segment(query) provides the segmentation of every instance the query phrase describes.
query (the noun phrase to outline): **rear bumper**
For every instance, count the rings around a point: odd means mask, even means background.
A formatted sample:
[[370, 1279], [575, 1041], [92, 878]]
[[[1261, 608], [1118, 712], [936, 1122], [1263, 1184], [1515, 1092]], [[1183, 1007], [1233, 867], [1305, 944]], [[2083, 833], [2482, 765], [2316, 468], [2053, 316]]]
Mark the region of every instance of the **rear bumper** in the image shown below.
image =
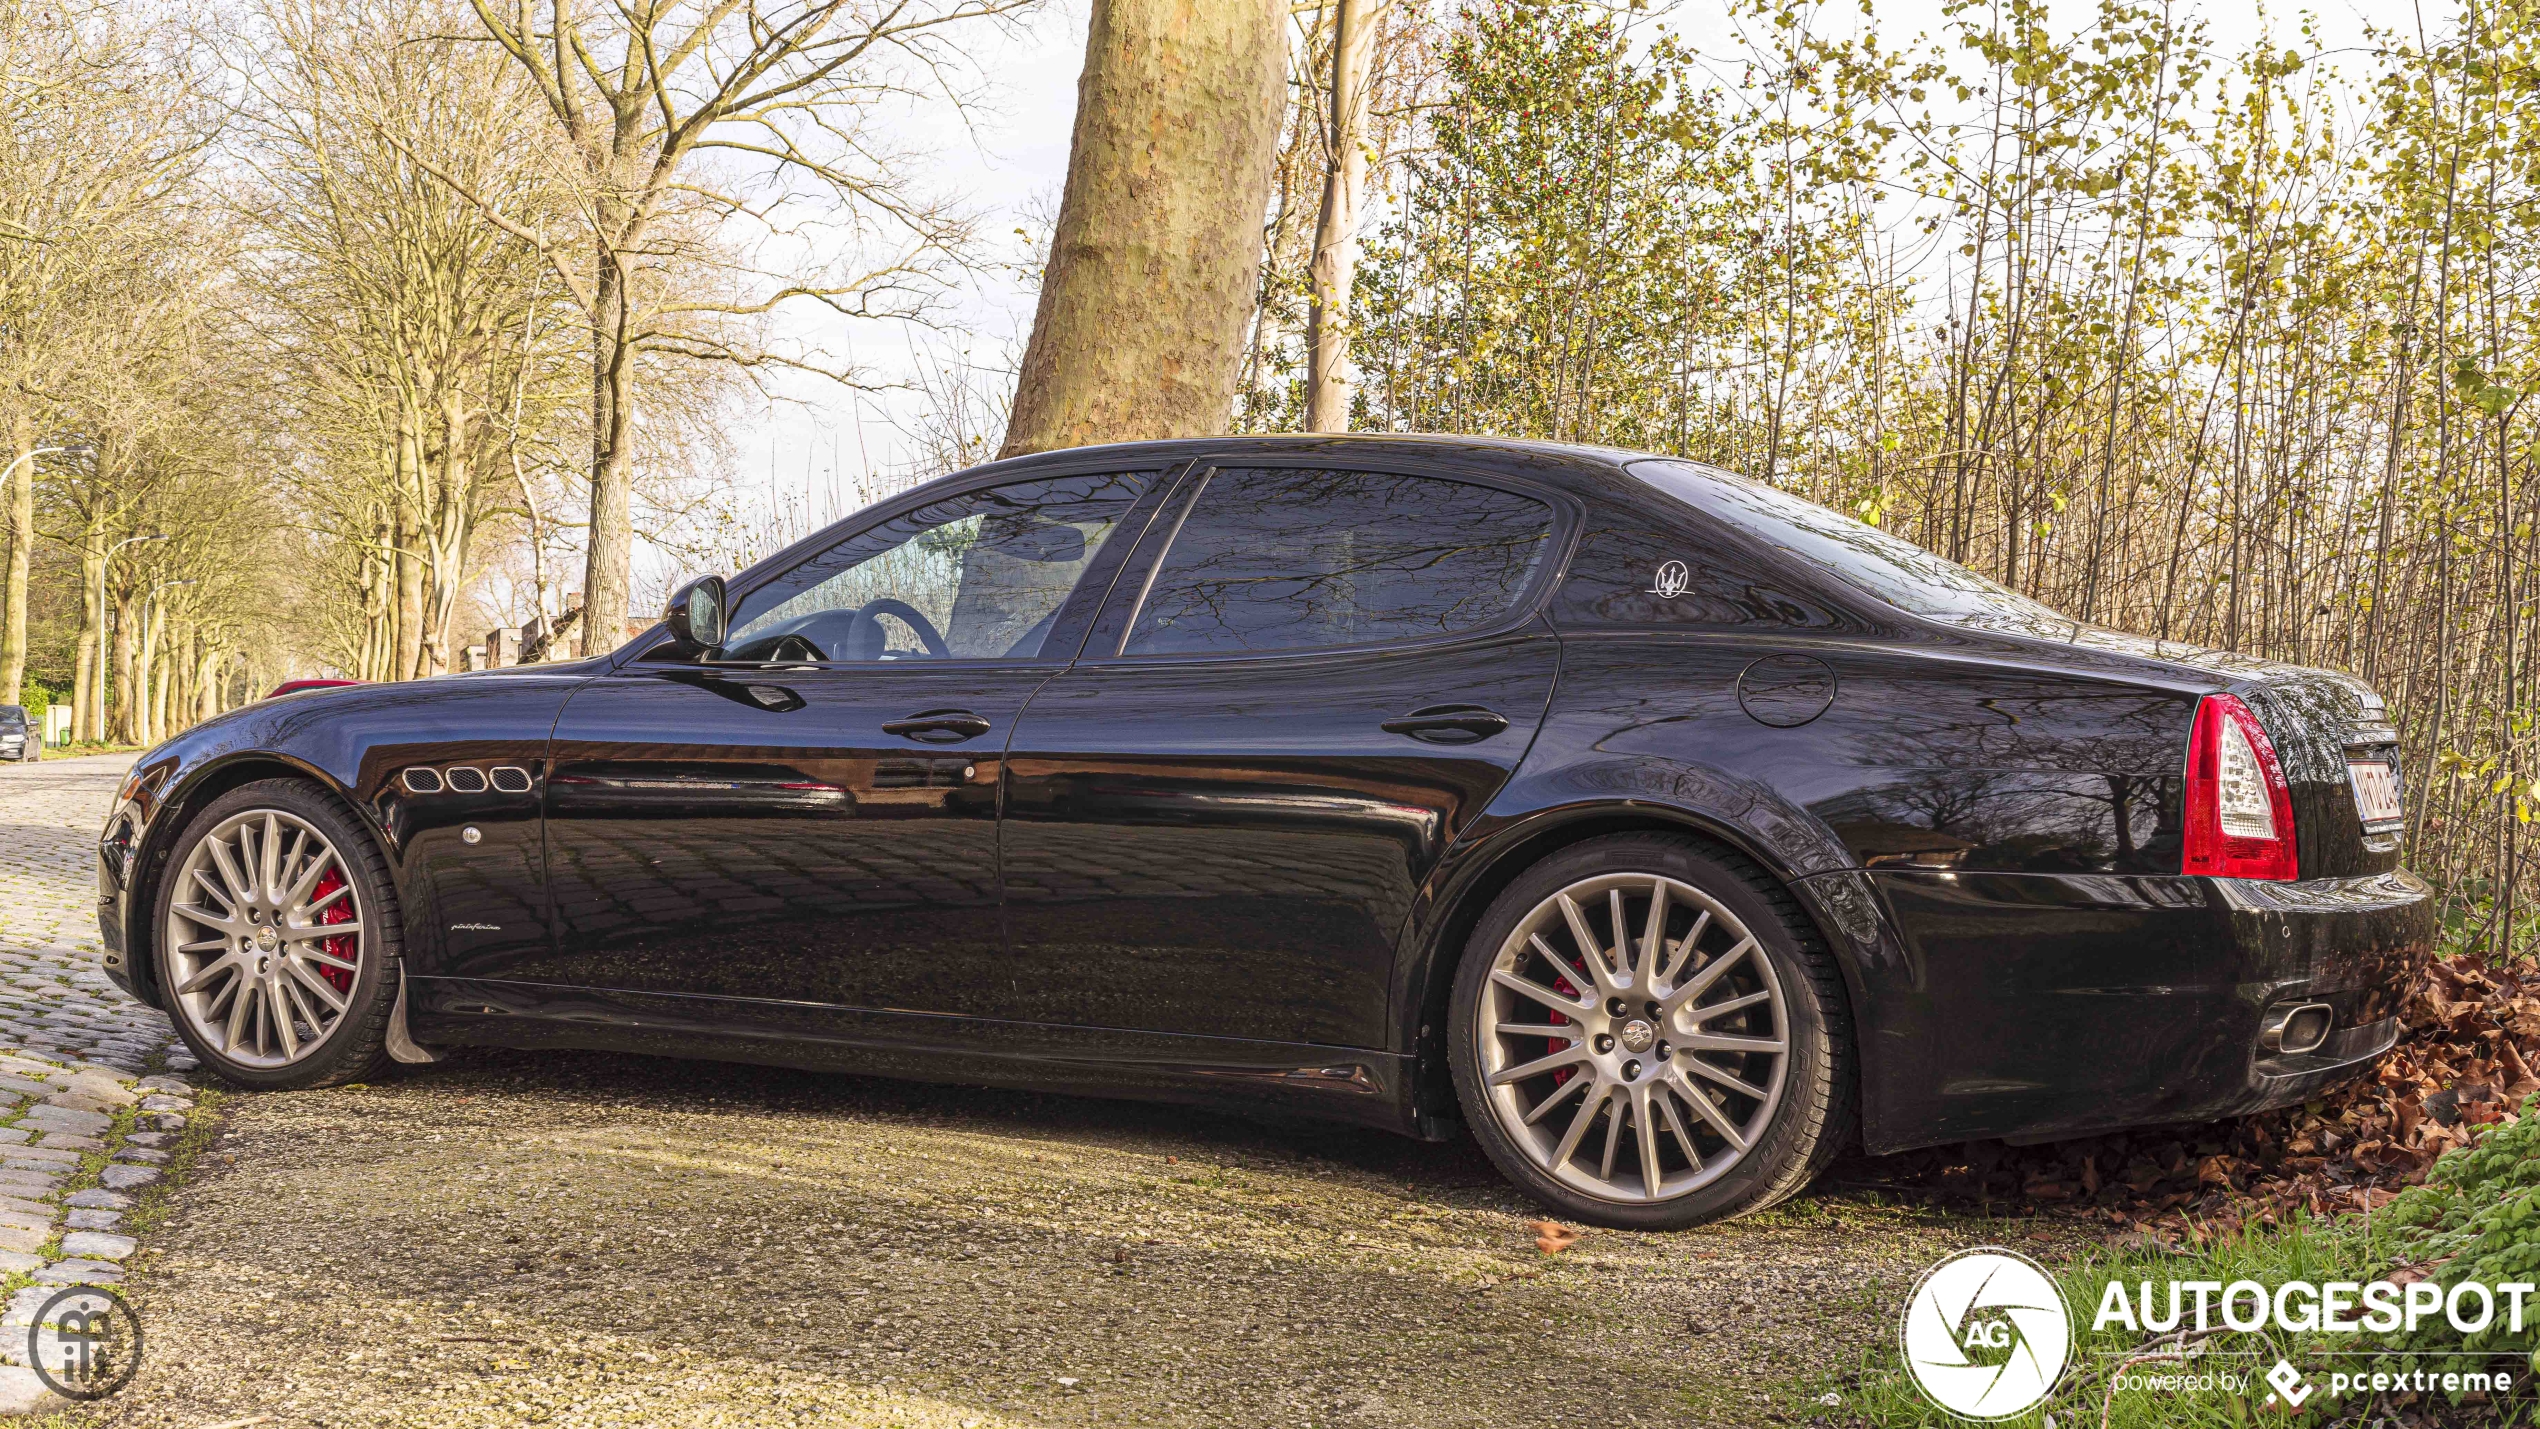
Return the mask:
[[[2054, 1140], [2137, 1125], [2204, 1121], [2302, 1102], [2366, 1072], [2399, 1038], [2401, 1006], [2432, 950], [2437, 922], [2430, 888], [2402, 872], [2286, 883], [2177, 877], [1879, 872], [1872, 880], [1905, 948], [1907, 977], [1892, 1015], [1876, 1019], [1894, 1094], [1883, 1151], [1964, 1139]], [[2325, 1004], [2335, 1016], [2327, 1041], [2305, 1053], [2268, 1052], [2259, 1042], [2267, 1013], [2301, 1003]]]

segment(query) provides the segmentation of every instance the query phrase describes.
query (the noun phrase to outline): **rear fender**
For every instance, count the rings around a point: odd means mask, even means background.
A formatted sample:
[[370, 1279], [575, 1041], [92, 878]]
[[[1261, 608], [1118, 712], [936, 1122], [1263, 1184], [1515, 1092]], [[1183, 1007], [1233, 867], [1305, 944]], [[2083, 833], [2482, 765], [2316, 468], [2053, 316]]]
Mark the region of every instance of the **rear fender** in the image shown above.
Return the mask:
[[1416, 1049], [1415, 1110], [1424, 1133], [1441, 1135], [1457, 1108], [1445, 1071], [1444, 1009], [1455, 966], [1488, 904], [1526, 868], [1562, 846], [1617, 832], [1678, 832], [1709, 839], [1741, 855], [1787, 886], [1833, 951], [1852, 1005], [1861, 1081], [1864, 1137], [1875, 1147], [1888, 1138], [1890, 1076], [1913, 1073], [1913, 1048], [1879, 1015], [1916, 981], [1905, 949], [1867, 879], [1827, 826], [1767, 788], [1717, 768], [1641, 757], [1590, 760], [1515, 779], [1450, 848], [1413, 907], [1397, 958], [1397, 1046]]

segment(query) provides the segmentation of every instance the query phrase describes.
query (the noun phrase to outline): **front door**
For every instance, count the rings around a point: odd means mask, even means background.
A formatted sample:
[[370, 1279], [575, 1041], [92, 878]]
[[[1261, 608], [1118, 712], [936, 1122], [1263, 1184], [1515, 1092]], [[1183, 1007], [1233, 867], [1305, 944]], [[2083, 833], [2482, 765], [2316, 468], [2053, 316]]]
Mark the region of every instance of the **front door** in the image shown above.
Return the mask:
[[1066, 664], [1122, 550], [1108, 545], [1153, 482], [1146, 472], [1050, 477], [939, 498], [901, 510], [767, 581], [737, 591], [727, 645], [709, 661], [639, 660], [577, 693], [557, 727], [547, 817], [557, 954], [548, 981], [613, 989], [888, 1010], [942, 1011], [944, 983], [989, 974], [1001, 952], [995, 825], [1004, 747], [1030, 694]]
[[1555, 510], [1542, 499], [1503, 487], [1423, 475], [1293, 466], [1220, 469], [1189, 479], [1122, 580], [1081, 661], [1033, 696], [1010, 746], [1002, 839], [1011, 952], [1002, 976], [965, 985], [965, 1012], [1021, 1020], [1364, 1048], [1384, 1046], [1394, 953], [1415, 896], [1442, 852], [1514, 771], [1540, 722], [1558, 669], [1558, 638], [1529, 612], [1554, 559]]

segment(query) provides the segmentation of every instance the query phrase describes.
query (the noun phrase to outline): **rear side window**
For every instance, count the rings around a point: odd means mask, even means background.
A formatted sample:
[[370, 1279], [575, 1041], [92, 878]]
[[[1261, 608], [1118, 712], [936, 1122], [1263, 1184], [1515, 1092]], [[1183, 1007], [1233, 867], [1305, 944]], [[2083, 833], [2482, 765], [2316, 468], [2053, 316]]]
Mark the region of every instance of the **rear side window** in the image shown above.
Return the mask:
[[1650, 460], [1631, 465], [1632, 475], [1691, 506], [1728, 521], [1848, 586], [1918, 616], [1962, 624], [2004, 626], [2070, 638], [2075, 623], [2044, 605], [1901, 538], [1774, 487], [1729, 473], [1680, 461]]
[[1515, 493], [1448, 479], [1358, 471], [1288, 468], [1226, 468], [1212, 472], [1156, 571], [1122, 652], [1127, 655], [1278, 651], [1421, 639], [1485, 628], [1515, 611], [1550, 545], [1554, 514], [1546, 503]]

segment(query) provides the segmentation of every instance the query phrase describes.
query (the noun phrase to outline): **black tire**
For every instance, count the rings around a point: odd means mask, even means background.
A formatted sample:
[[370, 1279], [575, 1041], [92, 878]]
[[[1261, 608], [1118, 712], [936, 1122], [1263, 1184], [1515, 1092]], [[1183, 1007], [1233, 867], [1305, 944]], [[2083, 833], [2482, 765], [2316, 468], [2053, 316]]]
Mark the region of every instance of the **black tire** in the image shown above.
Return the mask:
[[[1454, 979], [1448, 1027], [1449, 1063], [1466, 1122], [1488, 1157], [1517, 1188], [1562, 1216], [1599, 1225], [1642, 1230], [1675, 1229], [1759, 1211], [1801, 1192], [1855, 1136], [1857, 1086], [1849, 1003], [1832, 956], [1788, 889], [1751, 863], [1718, 845], [1688, 836], [1649, 833], [1607, 836], [1564, 847], [1523, 872], [1491, 903], [1467, 944]], [[1522, 921], [1555, 894], [1587, 879], [1626, 874], [1658, 875], [1691, 886], [1721, 903], [1743, 923], [1771, 964], [1782, 992], [1787, 1056], [1779, 1098], [1761, 1132], [1724, 1172], [1670, 1200], [1622, 1201], [1590, 1194], [1549, 1174], [1518, 1144], [1486, 1090], [1482, 1068], [1482, 1000], [1493, 964]]]
[[[225, 793], [192, 817], [174, 843], [153, 896], [150, 929], [162, 999], [181, 1038], [203, 1065], [231, 1083], [253, 1090], [291, 1090], [334, 1085], [366, 1079], [384, 1063], [386, 1037], [402, 970], [402, 926], [392, 881], [378, 845], [353, 811], [329, 790], [305, 780], [283, 778], [256, 781]], [[345, 1010], [318, 1046], [290, 1065], [270, 1068], [244, 1065], [210, 1044], [180, 1007], [171, 971], [174, 966], [166, 931], [180, 871], [199, 841], [238, 814], [268, 809], [291, 815], [316, 828], [334, 847], [360, 899], [366, 927]]]

